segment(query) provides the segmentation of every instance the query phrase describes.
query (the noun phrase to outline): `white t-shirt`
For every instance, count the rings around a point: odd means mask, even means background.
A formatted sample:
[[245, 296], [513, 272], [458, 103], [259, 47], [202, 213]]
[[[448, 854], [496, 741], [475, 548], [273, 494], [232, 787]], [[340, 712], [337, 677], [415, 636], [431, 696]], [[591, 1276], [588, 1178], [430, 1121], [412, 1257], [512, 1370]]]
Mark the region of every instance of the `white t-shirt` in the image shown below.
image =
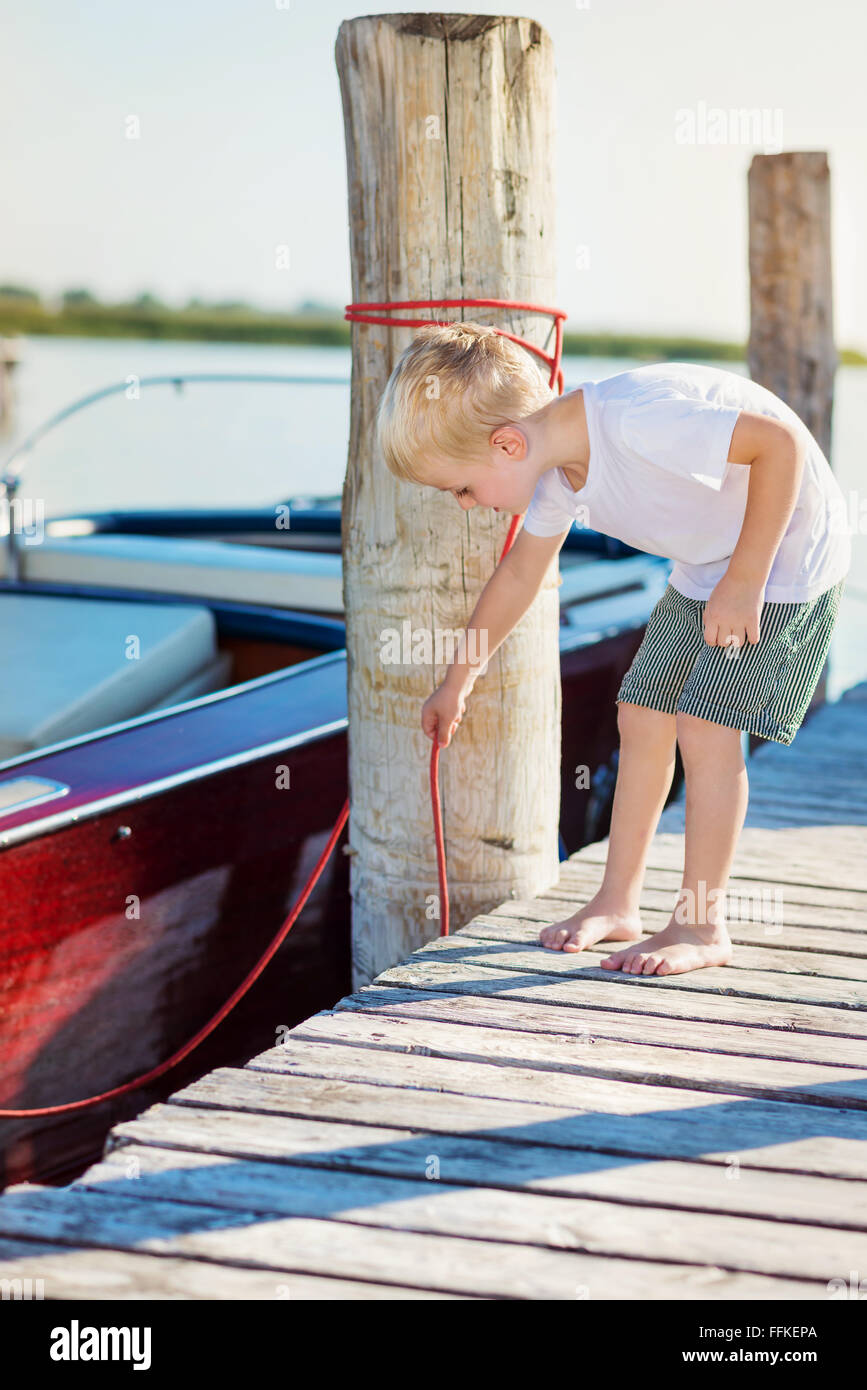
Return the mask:
[[773, 561], [764, 592], [766, 602], [798, 602], [811, 599], [836, 584], [850, 569], [851, 545], [847, 529], [839, 521], [846, 511], [842, 492], [817, 441], [788, 406], [765, 387], [735, 373], [704, 365], [665, 363], [640, 367], [599, 381], [582, 383], [590, 446], [588, 477], [582, 489], [575, 493], [559, 467], [550, 468], [539, 480], [522, 524], [531, 535], [552, 536], [567, 530], [574, 520], [637, 548], [675, 561], [668, 581], [685, 596], [706, 601], [725, 571], [741, 531], [751, 467], [727, 462], [732, 433], [741, 409], [790, 422], [801, 431], [808, 448], [797, 502]]

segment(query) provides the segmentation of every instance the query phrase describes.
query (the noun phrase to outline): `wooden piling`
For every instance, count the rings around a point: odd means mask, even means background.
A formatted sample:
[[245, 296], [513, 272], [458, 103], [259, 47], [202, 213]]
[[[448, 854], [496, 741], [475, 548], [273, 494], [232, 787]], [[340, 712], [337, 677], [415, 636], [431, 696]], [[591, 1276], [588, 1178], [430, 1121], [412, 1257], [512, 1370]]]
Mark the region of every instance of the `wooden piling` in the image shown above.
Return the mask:
[[834, 347], [830, 226], [830, 172], [825, 152], [787, 152], [779, 154], [754, 156], [749, 173], [749, 252], [751, 325], [747, 360], [752, 378], [779, 395], [803, 419], [825, 453], [830, 458], [833, 388], [837, 357]]
[[[837, 361], [833, 330], [829, 167], [826, 153], [816, 151], [754, 156], [749, 172], [749, 253], [751, 322], [747, 361], [752, 378], [782, 398], [803, 419], [830, 462], [834, 377]], [[827, 683], [827, 662], [810, 703], [811, 710], [825, 701]]]
[[[343, 22], [336, 43], [346, 134], [353, 302], [442, 298], [508, 298], [553, 305], [556, 300], [553, 178], [554, 64], [552, 43], [540, 25], [526, 18], [423, 13], [368, 16]], [[465, 514], [451, 495], [396, 480], [374, 450], [374, 413], [392, 367], [416, 330], [353, 323], [350, 445], [343, 499], [344, 600], [347, 625], [351, 871], [354, 982], [364, 983], [439, 932], [440, 910], [428, 774], [431, 746], [420, 727], [421, 704], [445, 675], [447, 662], [383, 663], [383, 632], [440, 635], [462, 630], [502, 550], [510, 519], [479, 507]], [[524, 898], [556, 879], [558, 869], [560, 718], [557, 567], [555, 562], [534, 605], [476, 682], [461, 727], [439, 762], [452, 923], [455, 928], [513, 894]], [[534, 315], [492, 310], [439, 309], [398, 316], [485, 321], [545, 345], [551, 321]]]
[[19, 349], [15, 340], [0, 337], [0, 436], [11, 434], [15, 421], [16, 407], [16, 396], [13, 374], [20, 361]]

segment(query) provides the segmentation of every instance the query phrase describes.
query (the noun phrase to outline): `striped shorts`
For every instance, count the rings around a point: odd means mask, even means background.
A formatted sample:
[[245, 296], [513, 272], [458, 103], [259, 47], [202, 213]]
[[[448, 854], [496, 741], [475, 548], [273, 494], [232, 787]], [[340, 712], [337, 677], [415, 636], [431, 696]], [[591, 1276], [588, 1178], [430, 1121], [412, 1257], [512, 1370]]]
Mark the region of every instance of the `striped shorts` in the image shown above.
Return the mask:
[[760, 616], [759, 641], [736, 649], [707, 645], [703, 632], [704, 600], [689, 599], [669, 584], [650, 614], [644, 638], [621, 684], [616, 700], [671, 713], [683, 712], [785, 744], [791, 744], [806, 712], [824, 665], [846, 579], [807, 602], [764, 602]]

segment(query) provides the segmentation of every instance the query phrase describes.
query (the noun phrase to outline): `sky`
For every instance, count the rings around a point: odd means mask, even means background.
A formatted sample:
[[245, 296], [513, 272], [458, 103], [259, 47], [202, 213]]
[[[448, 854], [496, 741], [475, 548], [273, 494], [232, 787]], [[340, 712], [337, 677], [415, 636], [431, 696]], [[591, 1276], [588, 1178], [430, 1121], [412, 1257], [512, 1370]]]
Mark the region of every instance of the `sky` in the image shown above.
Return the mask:
[[[54, 0], [1, 0], [0, 115], [4, 136], [0, 178], [0, 283], [25, 283], [48, 297], [81, 286], [110, 301], [149, 291], [178, 306], [194, 295], [210, 301], [239, 299], [283, 311], [309, 298], [342, 308], [351, 299], [344, 130], [333, 44], [341, 21], [367, 12], [330, 0], [94, 0], [77, 7]], [[752, 154], [788, 149], [826, 149], [831, 165], [836, 339], [867, 351], [867, 272], [857, 248], [867, 245], [867, 119], [863, 99], [867, 8], [853, 0], [567, 0], [536, 0], [516, 11], [540, 22], [555, 44], [558, 297], [572, 331], [670, 332], [743, 340], [748, 332], [747, 173]], [[738, 129], [726, 143], [684, 143], [688, 117], [714, 111], [756, 111], [764, 132], [758, 144], [745, 143]], [[288, 266], [275, 266], [275, 246], [289, 247]], [[131, 117], [138, 121], [139, 139], [128, 139]], [[466, 13], [505, 13], [481, 4]]]

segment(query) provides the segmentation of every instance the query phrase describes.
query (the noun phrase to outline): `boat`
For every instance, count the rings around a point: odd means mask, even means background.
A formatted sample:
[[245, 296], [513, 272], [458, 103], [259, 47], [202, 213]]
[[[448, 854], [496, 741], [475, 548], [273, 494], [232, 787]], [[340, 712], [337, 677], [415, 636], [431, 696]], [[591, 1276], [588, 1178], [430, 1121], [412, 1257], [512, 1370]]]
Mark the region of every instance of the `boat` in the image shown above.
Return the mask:
[[[18, 505], [23, 464], [38, 443], [66, 419], [127, 386], [119, 382], [75, 401], [29, 436], [10, 456], [3, 475], [5, 534], [0, 550], [0, 891], [0, 1109], [60, 1106], [116, 1087], [167, 1059], [211, 1018], [265, 950], [309, 877], [347, 797], [347, 699], [339, 497], [308, 492], [266, 508], [127, 510], [62, 513], [43, 520], [36, 544]], [[338, 843], [294, 928], [247, 995], [199, 1048], [153, 1084], [89, 1107], [52, 1115], [0, 1120], [0, 1186], [23, 1180], [68, 1182], [98, 1156], [108, 1129], [218, 1066], [240, 1064], [279, 1040], [281, 1032], [351, 991], [348, 860]], [[563, 728], [560, 858], [606, 833], [616, 766], [615, 693], [666, 581], [668, 563], [576, 527], [561, 551], [560, 632]], [[312, 386], [335, 378], [251, 373], [191, 373], [140, 379], [142, 388], [266, 382]], [[275, 527], [275, 509], [291, 518], [288, 528]], [[303, 808], [293, 799], [292, 786], [304, 786]]]

